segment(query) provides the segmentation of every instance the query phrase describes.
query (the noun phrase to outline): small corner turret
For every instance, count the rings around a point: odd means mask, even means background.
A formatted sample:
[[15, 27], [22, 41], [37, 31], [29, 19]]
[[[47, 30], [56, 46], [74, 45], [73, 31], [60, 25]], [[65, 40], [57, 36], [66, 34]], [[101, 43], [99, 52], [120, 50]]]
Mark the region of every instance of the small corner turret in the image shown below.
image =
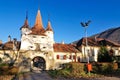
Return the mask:
[[54, 36], [53, 29], [52, 29], [50, 20], [48, 20], [48, 23], [46, 28], [46, 32], [45, 32], [49, 39], [54, 42]]
[[20, 29], [22, 33], [23, 34], [29, 34], [30, 33], [30, 29], [28, 21], [28, 13], [26, 11], [26, 18], [24, 24]]
[[48, 22], [47, 26], [46, 31], [53, 31], [52, 27], [51, 26], [50, 20], [48, 20]]

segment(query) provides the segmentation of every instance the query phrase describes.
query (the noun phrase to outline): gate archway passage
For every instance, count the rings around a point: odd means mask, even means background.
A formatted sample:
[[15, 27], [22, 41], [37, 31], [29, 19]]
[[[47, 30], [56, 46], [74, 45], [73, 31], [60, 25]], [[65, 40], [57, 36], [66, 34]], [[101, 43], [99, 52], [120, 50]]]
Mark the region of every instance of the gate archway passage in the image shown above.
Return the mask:
[[45, 59], [39, 56], [35, 57], [33, 59], [33, 66], [41, 69], [41, 70], [45, 70], [46, 68], [46, 63]]

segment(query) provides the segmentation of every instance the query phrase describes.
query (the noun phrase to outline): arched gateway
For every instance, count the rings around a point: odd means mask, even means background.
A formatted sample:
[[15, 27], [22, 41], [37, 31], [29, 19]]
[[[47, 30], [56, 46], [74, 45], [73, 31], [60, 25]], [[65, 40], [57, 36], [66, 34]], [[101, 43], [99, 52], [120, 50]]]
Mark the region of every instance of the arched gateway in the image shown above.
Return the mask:
[[32, 61], [33, 61], [33, 66], [41, 69], [41, 70], [45, 70], [46, 68], [46, 63], [45, 59], [39, 56], [35, 56], [37, 57], [34, 57]]

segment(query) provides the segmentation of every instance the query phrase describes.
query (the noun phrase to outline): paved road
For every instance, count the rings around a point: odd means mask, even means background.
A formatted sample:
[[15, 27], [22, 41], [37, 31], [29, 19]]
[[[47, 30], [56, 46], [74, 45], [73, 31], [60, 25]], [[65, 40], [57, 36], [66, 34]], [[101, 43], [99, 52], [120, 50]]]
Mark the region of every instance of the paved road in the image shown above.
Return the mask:
[[35, 72], [31, 72], [22, 74], [16, 79], [14, 80], [120, 80], [120, 77], [109, 77], [95, 78], [86, 78], [88, 79], [84, 78], [74, 79], [75, 78], [67, 79], [63, 78], [53, 79], [44, 71], [39, 73]]
[[16, 80], [54, 80], [45, 72], [41, 72], [37, 73], [35, 72], [28, 72], [30, 73], [25, 73], [20, 75]]

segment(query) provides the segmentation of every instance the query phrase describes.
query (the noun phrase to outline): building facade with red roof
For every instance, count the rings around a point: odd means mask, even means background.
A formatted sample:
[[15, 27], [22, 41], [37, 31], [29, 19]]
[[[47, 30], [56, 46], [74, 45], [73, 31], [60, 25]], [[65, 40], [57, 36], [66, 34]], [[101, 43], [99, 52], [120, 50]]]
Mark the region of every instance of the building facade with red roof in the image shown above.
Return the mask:
[[81, 52], [82, 53], [81, 58], [81, 62], [88, 62], [88, 57], [90, 62], [96, 61], [95, 62], [99, 61], [98, 60], [98, 55], [100, 51], [100, 48], [104, 46], [105, 48], [106, 46], [106, 49], [110, 52], [112, 49], [113, 53], [111, 53], [115, 56], [120, 56], [120, 44], [116, 43], [106, 39], [100, 38], [87, 38], [87, 46], [86, 43], [86, 38], [84, 38], [80, 39], [77, 43], [76, 46]]

